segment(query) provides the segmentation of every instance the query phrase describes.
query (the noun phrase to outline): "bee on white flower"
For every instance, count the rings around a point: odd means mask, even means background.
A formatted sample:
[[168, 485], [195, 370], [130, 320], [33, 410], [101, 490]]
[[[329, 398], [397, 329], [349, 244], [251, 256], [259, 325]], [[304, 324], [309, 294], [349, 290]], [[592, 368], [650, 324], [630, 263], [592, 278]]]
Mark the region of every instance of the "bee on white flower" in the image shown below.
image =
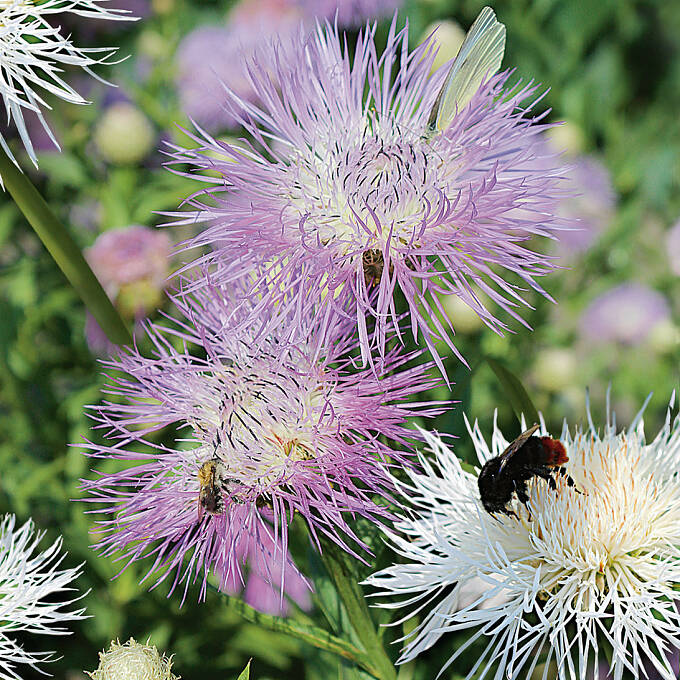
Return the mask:
[[21, 631], [33, 634], [66, 635], [70, 632], [63, 627], [63, 623], [85, 618], [84, 609], [66, 610], [79, 597], [63, 596], [75, 590], [68, 585], [80, 575], [80, 567], [69, 569], [58, 569], [66, 554], [62, 552], [62, 539], [58, 538], [49, 548], [39, 552], [38, 546], [45, 532], [36, 533], [31, 519], [19, 528], [15, 528], [15, 516], [7, 515], [0, 522], [0, 680], [16, 680], [20, 677], [15, 669], [21, 664], [37, 670], [36, 664], [54, 660], [53, 653], [32, 653], [27, 651], [13, 639], [13, 634]]
[[[609, 415], [601, 434], [588, 415], [589, 428], [570, 431], [566, 423], [559, 437], [569, 457], [566, 469], [577, 485], [570, 487], [564, 476], [557, 477], [554, 491], [545, 480], [534, 476], [527, 485], [528, 502], [512, 499], [514, 516], [486, 513], [479, 497], [477, 475], [467, 470], [436, 434], [425, 433], [433, 458], [421, 456], [423, 471], [409, 471], [410, 482], [403, 486], [415, 511], [386, 532], [403, 561], [371, 576], [368, 582], [379, 589], [378, 597], [391, 596], [380, 606], [394, 608], [408, 607], [420, 620], [407, 640], [400, 662], [410, 661], [450, 632], [470, 630], [470, 641], [460, 646], [445, 664], [447, 669], [474, 640], [487, 640], [486, 648], [466, 677], [504, 679], [556, 676], [560, 680], [603, 678], [599, 663], [605, 660], [604, 650], [611, 650], [611, 678], [620, 680], [625, 672], [636, 678], [646, 677], [653, 668], [657, 678], [675, 679], [670, 659], [680, 646], [680, 616], [675, 605], [680, 579], [680, 419], [671, 420], [670, 409], [664, 426], [651, 443], [645, 437], [641, 411], [628, 429], [617, 432], [615, 418]], [[476, 424], [469, 429], [481, 465], [506, 449], [508, 442], [495, 424], [490, 447]], [[533, 675], [539, 663], [544, 663], [542, 675]], [[474, 597], [465, 595], [473, 583]], [[543, 422], [540, 434], [549, 435]]]
[[7, 127], [13, 123], [30, 160], [37, 166], [37, 157], [24, 118], [26, 111], [33, 112], [57, 149], [59, 145], [43, 114], [43, 109], [50, 107], [45, 95], [52, 95], [74, 104], [89, 103], [63, 79], [65, 67], [79, 67], [98, 80], [103, 80], [91, 70], [92, 66], [109, 63], [118, 48], [78, 48], [58, 24], [59, 16], [67, 14], [96, 19], [121, 20], [129, 19], [127, 10], [108, 8], [109, 0], [0, 0], [0, 94], [4, 105], [6, 121], [0, 128], [0, 146], [11, 159], [16, 162], [6, 140]]

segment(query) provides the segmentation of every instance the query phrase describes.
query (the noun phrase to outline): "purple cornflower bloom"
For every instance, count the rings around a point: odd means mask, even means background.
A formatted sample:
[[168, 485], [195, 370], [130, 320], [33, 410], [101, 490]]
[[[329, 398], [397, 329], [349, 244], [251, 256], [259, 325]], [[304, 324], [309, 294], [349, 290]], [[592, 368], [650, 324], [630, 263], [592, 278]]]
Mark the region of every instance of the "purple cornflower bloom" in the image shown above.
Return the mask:
[[332, 23], [337, 19], [338, 26], [354, 27], [359, 26], [367, 20], [379, 18], [389, 15], [404, 4], [402, 0], [297, 0], [306, 15], [326, 19]]
[[[429, 375], [427, 365], [403, 368], [417, 354], [401, 355], [395, 350], [387, 353], [383, 377], [369, 369], [357, 370], [351, 357], [357, 341], [339, 325], [329, 328], [324, 339], [310, 324], [305, 342], [291, 344], [238, 322], [246, 310], [234, 308], [234, 295], [209, 286], [191, 296], [183, 295], [174, 300], [186, 320], [173, 330], [149, 324], [149, 336], [156, 349], [152, 358], [143, 357], [135, 350], [105, 364], [124, 377], [112, 377], [108, 391], [114, 398], [95, 408], [93, 417], [112, 441], [105, 444], [86, 443], [90, 456], [140, 464], [84, 482], [90, 501], [101, 502], [112, 518], [100, 521], [102, 536], [96, 547], [105, 555], [117, 554], [126, 563], [148, 556], [155, 556], [145, 578], [156, 572], [155, 587], [169, 577], [172, 590], [183, 582], [185, 590], [203, 574], [201, 596], [205, 596], [208, 574], [213, 571], [222, 590], [241, 578], [244, 546], [252, 563], [255, 548], [271, 573], [257, 572], [271, 582], [279, 575], [283, 581], [287, 570], [275, 566], [286, 563], [288, 523], [296, 512], [305, 520], [315, 544], [324, 536], [356, 555], [349, 542], [365, 548], [346, 521], [346, 514], [378, 520], [390, 515], [384, 505], [375, 503], [374, 494], [389, 496], [391, 485], [386, 468], [409, 461], [409, 443], [415, 433], [404, 426], [409, 416], [441, 413], [441, 406], [431, 403], [398, 403], [440, 382]], [[159, 444], [158, 433], [168, 427], [177, 433], [174, 445]], [[394, 452], [378, 436], [383, 435], [404, 449]], [[201, 356], [189, 354], [191, 344]]]
[[316, 313], [327, 320], [350, 309], [358, 326], [363, 360], [370, 360], [372, 349], [383, 357], [387, 330], [395, 327], [398, 314], [393, 294], [399, 288], [408, 303], [414, 336], [420, 330], [441, 371], [444, 367], [433, 342], [444, 339], [455, 353], [450, 328], [441, 324], [433, 311], [442, 309], [438, 294], [456, 294], [499, 334], [507, 327], [476, 295], [473, 283], [507, 314], [522, 321], [516, 307], [531, 304], [522, 297], [523, 283], [548, 297], [535, 278], [554, 269], [551, 258], [532, 251], [526, 244], [533, 236], [550, 236], [564, 224], [555, 214], [556, 197], [562, 195], [560, 170], [542, 156], [540, 115], [529, 115], [537, 87], [529, 85], [504, 89], [510, 73], [501, 74], [482, 85], [441, 134], [432, 132], [427, 123], [446, 74], [445, 69], [429, 74], [434, 56], [430, 39], [409, 53], [407, 29], [398, 31], [394, 19], [383, 56], [377, 56], [373, 27], [360, 35], [353, 56], [339, 33], [326, 24], [307, 38], [301, 32], [292, 48], [278, 44], [248, 65], [248, 77], [262, 104], [250, 104], [233, 91], [225, 93], [225, 103], [252, 136], [252, 144], [235, 146], [215, 139], [202, 131], [194, 137], [199, 147], [188, 151], [175, 146], [171, 166], [211, 185], [188, 199], [191, 212], [175, 213], [178, 223], [204, 222], [207, 227], [186, 246], [212, 246], [213, 251], [198, 260], [215, 264], [217, 279], [232, 280], [250, 276], [261, 261], [272, 265], [259, 282], [263, 307], [274, 308], [293, 283], [301, 280], [300, 295], [317, 303]]
[[618, 342], [630, 345], [637, 345], [647, 339], [655, 325], [670, 318], [670, 305], [662, 293], [645, 286], [632, 282], [625, 282], [599, 295], [590, 303], [581, 316], [580, 327], [583, 338], [592, 343]]

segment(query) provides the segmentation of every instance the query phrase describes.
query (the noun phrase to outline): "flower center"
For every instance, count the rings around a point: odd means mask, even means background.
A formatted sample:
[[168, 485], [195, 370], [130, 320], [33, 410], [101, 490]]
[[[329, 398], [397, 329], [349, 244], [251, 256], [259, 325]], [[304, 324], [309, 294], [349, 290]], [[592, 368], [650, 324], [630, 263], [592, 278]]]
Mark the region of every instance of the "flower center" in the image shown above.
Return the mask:
[[312, 460], [324, 452], [319, 450], [318, 431], [324, 412], [323, 404], [328, 395], [328, 388], [321, 385], [311, 376], [293, 375], [283, 364], [280, 371], [254, 365], [245, 371], [235, 365], [226, 367], [219, 375], [213, 373], [210, 399], [203, 402], [212, 404], [194, 424], [194, 429], [206, 445], [199, 448], [201, 457], [207, 455], [223, 464], [227, 489], [240, 487], [260, 493], [273, 485], [287, 483], [297, 468], [297, 463]]

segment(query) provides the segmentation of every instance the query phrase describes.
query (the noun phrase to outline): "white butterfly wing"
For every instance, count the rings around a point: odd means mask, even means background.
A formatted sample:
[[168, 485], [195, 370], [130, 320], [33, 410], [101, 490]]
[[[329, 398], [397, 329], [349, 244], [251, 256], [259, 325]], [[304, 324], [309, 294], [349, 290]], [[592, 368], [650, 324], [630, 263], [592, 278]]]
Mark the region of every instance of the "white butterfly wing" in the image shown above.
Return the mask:
[[455, 116], [471, 99], [482, 83], [484, 79], [494, 75], [500, 68], [505, 49], [506, 31], [504, 24], [497, 21], [494, 11], [489, 7], [484, 7], [471, 27], [455, 58], [448, 75], [433, 107], [428, 124], [429, 130], [441, 132], [447, 128]]

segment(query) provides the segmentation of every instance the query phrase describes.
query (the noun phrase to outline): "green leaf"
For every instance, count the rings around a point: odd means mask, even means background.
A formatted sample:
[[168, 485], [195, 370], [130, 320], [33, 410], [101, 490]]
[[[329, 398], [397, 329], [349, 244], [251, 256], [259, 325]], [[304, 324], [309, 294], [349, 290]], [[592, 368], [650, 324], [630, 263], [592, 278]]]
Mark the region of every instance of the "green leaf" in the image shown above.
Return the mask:
[[529, 423], [539, 423], [538, 411], [531, 400], [526, 390], [518, 378], [512, 373], [499, 361], [489, 356], [484, 357], [486, 362], [493, 371], [498, 379], [518, 420], [520, 420], [523, 414]]
[[283, 618], [261, 613], [238, 599], [225, 594], [210, 586], [211, 590], [215, 590], [228, 602], [230, 609], [246, 620], [259, 626], [264, 629], [287, 634], [318, 648], [354, 662], [376, 677], [382, 678], [373, 661], [367, 654], [351, 643], [335, 636], [324, 629], [297, 621], [291, 618]]
[[250, 680], [250, 662], [251, 664], [250, 660], [247, 665], [238, 677], [237, 680]]

